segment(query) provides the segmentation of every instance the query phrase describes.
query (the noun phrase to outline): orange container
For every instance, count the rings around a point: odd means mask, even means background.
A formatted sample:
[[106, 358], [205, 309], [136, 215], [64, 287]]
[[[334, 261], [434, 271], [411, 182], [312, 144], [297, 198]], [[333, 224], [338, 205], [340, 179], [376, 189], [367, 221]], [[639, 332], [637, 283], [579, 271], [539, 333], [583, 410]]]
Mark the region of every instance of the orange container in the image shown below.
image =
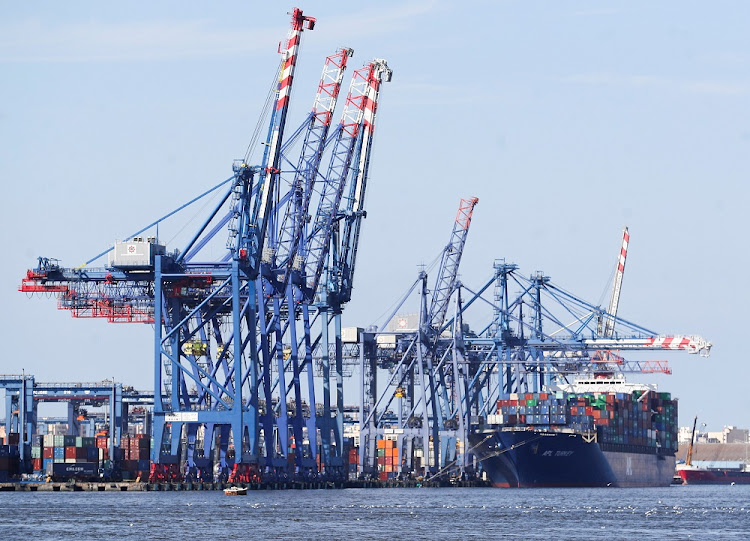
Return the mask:
[[386, 447], [386, 440], [378, 440], [377, 443], [377, 448], [380, 449], [385, 449]]

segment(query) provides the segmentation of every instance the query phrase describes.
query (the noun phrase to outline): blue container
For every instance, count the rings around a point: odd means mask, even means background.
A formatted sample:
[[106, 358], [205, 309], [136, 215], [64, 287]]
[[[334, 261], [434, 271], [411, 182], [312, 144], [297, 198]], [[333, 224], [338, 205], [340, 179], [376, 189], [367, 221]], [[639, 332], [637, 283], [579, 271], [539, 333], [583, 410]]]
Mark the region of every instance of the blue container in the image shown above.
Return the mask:
[[56, 458], [65, 458], [65, 448], [63, 447], [55, 447], [53, 453], [53, 457]]
[[92, 462], [94, 461], [98, 461], [99, 457], [99, 449], [95, 447], [87, 447], [87, 460]]
[[148, 459], [141, 459], [143, 460], [138, 460], [137, 469], [141, 471], [149, 471], [150, 469], [150, 460]]

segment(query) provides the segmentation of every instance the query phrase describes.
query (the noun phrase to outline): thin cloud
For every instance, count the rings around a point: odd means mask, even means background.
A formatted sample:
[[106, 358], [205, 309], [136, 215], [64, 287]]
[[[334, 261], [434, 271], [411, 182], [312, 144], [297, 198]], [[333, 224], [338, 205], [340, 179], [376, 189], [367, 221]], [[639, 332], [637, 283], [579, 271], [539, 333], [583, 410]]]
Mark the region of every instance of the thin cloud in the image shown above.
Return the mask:
[[[426, 1], [409, 2], [396, 6], [384, 8], [366, 8], [361, 11], [320, 19], [316, 28], [325, 31], [315, 39], [318, 46], [328, 47], [332, 44], [340, 45], [345, 44], [353, 45], [362, 44], [366, 38], [377, 38], [381, 41], [379, 45], [380, 49], [392, 45], [394, 41], [385, 39], [384, 36], [397, 35], [399, 44], [403, 44], [404, 36], [409, 36], [408, 31], [413, 30], [416, 36], [418, 26], [425, 18], [436, 14], [447, 9], [445, 3], [437, 0], [424, 0]], [[421, 47], [428, 45], [422, 41]]]
[[578, 10], [571, 13], [572, 16], [594, 16], [611, 15], [623, 12], [623, 9], [619, 8], [600, 8], [596, 9], [590, 9]]
[[591, 73], [587, 74], [579, 74], [563, 78], [562, 82], [573, 84], [600, 85], [639, 88], [660, 88], [666, 90], [718, 95], [744, 95], [750, 91], [750, 87], [746, 84], [739, 84], [716, 81], [683, 81], [647, 75], [625, 75], [609, 73]]
[[[78, 23], [59, 23], [38, 19], [29, 19], [25, 21], [0, 23], [0, 63], [131, 61], [144, 61], [231, 55], [245, 55], [268, 50], [269, 44], [280, 41], [283, 35], [279, 30], [283, 25], [231, 31], [211, 20], [117, 22], [93, 21]], [[403, 31], [419, 21], [421, 17], [440, 10], [442, 4], [434, 0], [407, 3], [388, 9], [369, 9], [320, 21], [326, 27], [326, 39], [358, 39]]]
[[210, 21], [147, 22], [113, 23], [98, 21], [83, 23], [56, 25], [36, 20], [30, 20], [21, 23], [0, 25], [0, 62], [9, 63], [159, 60], [178, 58], [234, 54], [241, 53], [246, 54], [267, 48], [269, 41], [278, 40], [276, 33], [268, 29], [238, 32], [212, 28]]

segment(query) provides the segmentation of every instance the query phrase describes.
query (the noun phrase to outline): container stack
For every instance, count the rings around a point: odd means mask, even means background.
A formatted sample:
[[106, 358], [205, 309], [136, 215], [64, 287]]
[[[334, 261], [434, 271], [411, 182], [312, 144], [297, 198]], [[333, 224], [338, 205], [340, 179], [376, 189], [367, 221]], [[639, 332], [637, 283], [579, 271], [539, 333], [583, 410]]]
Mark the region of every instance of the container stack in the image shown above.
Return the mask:
[[548, 430], [570, 429], [580, 433], [596, 431], [598, 443], [612, 446], [621, 445], [649, 448], [658, 448], [667, 453], [674, 453], [677, 449], [677, 401], [671, 399], [671, 394], [637, 390], [630, 393], [570, 393], [566, 392], [511, 394], [509, 399], [497, 400], [497, 414], [487, 415], [487, 424], [506, 426], [528, 426]]
[[0, 482], [7, 482], [11, 478], [18, 475], [20, 462], [18, 442], [18, 433], [9, 433], [6, 438], [0, 439]]
[[359, 456], [359, 447], [350, 447], [348, 454], [348, 471], [351, 477], [352, 475], [356, 476], [358, 470]]
[[380, 480], [394, 479], [399, 472], [399, 454], [396, 440], [383, 439], [377, 441], [377, 458], [379, 477]]
[[[82, 476], [89, 477], [94, 476], [98, 473], [99, 463], [99, 451], [96, 446], [95, 438], [73, 436], [67, 435], [46, 435], [32, 437], [31, 458], [32, 469], [34, 473], [52, 475], [58, 477], [64, 477], [69, 473], [73, 476]], [[60, 465], [73, 465], [68, 467]]]
[[147, 478], [150, 470], [150, 436], [143, 434], [137, 434], [133, 435], [123, 435], [121, 439], [122, 461], [122, 470], [124, 478]]

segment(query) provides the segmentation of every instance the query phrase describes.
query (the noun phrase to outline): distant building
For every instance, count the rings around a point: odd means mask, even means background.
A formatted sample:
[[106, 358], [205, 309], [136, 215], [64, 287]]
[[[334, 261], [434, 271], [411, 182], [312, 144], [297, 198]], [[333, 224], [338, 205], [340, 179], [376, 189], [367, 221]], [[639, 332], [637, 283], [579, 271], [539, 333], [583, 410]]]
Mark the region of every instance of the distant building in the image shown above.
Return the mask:
[[750, 431], [747, 429], [740, 429], [736, 427], [732, 426], [725, 426], [722, 432], [723, 436], [722, 443], [748, 443], [750, 440]]
[[678, 432], [678, 444], [689, 443], [692, 435], [692, 427], [679, 427]]
[[[746, 429], [741, 429], [734, 426], [725, 426], [721, 432], [702, 432], [696, 428], [695, 439], [696, 443], [712, 443], [717, 444], [740, 443], [750, 443], [750, 430]], [[689, 444], [692, 432], [692, 427], [687, 427], [680, 427], [678, 431], [678, 444]]]
[[723, 432], [708, 432], [702, 436], [705, 437], [700, 439], [696, 438], [696, 441], [700, 441], [703, 443], [722, 443], [723, 436]]

